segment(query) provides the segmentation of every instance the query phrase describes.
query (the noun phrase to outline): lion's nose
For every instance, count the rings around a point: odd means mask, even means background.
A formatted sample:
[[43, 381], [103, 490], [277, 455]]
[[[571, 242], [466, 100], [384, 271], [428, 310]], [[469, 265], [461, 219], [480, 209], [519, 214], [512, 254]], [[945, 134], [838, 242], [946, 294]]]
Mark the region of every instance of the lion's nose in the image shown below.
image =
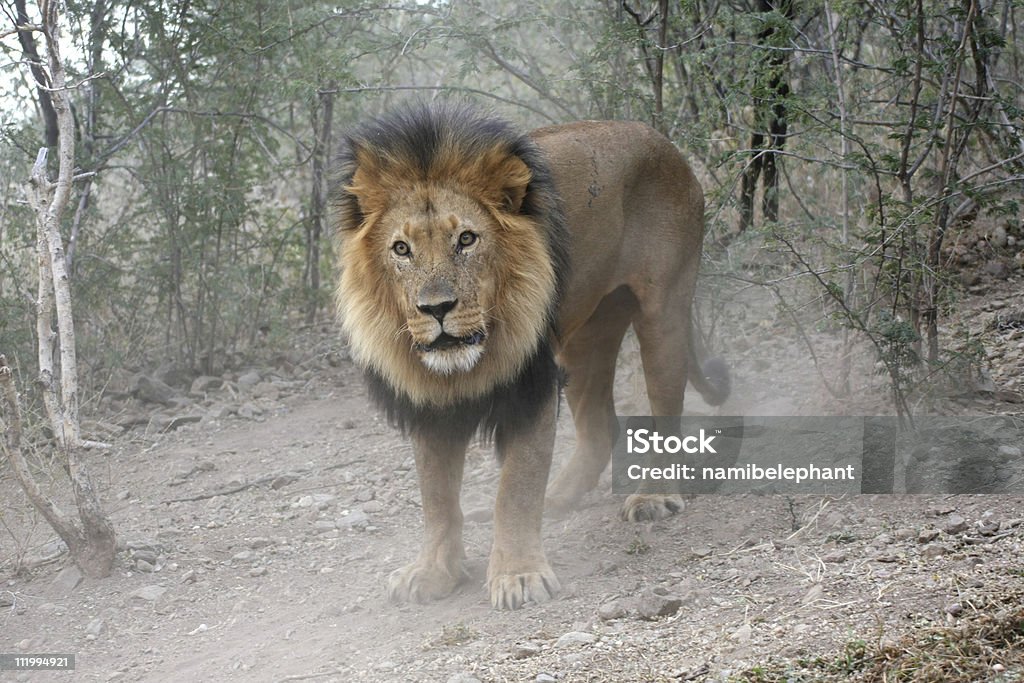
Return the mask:
[[426, 302], [421, 299], [417, 306], [418, 310], [426, 314], [433, 316], [439, 323], [442, 322], [447, 313], [451, 311], [458, 303], [458, 299], [452, 298], [439, 301]]

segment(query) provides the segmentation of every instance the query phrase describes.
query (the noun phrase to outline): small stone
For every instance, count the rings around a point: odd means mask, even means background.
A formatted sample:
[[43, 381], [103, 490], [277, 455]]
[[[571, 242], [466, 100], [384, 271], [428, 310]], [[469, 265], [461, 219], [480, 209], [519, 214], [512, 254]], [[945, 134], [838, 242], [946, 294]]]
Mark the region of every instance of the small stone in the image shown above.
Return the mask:
[[557, 683], [557, 679], [553, 676], [547, 673], [539, 673], [534, 679], [534, 683]]
[[714, 550], [709, 546], [695, 546], [690, 549], [691, 554], [696, 558], [701, 559], [709, 557], [713, 554]]
[[341, 517], [336, 520], [336, 524], [338, 528], [361, 528], [369, 525], [369, 517], [365, 512], [359, 509], [352, 509], [348, 514]]
[[64, 595], [70, 594], [73, 590], [79, 586], [85, 577], [76, 565], [70, 564], [62, 569], [56, 576], [53, 581], [54, 587]]
[[481, 523], [489, 522], [493, 517], [493, 509], [488, 507], [477, 507], [465, 513], [464, 520], [468, 522]]
[[174, 389], [160, 380], [152, 377], [148, 377], [144, 375], [139, 375], [135, 381], [135, 392], [138, 398], [146, 402], [170, 406], [174, 404], [174, 400], [176, 393]]
[[963, 610], [962, 604], [954, 602], [946, 606], [944, 611], [951, 616], [956, 617], [962, 614]]
[[262, 379], [260, 374], [254, 370], [251, 370], [238, 377], [237, 384], [242, 387], [253, 387], [260, 383], [261, 379]]
[[921, 530], [916, 541], [921, 544], [925, 544], [930, 543], [940, 536], [940, 532], [938, 529], [930, 528]]
[[314, 523], [314, 529], [321, 533], [334, 530], [337, 528], [337, 524], [332, 520], [316, 520]]
[[145, 573], [152, 573], [156, 571], [156, 567], [154, 564], [142, 559], [137, 559], [134, 564], [137, 571]]
[[628, 615], [628, 610], [621, 600], [612, 600], [601, 605], [598, 609], [598, 616], [601, 620], [606, 621], [623, 618]]
[[377, 500], [372, 500], [362, 504], [361, 508], [365, 513], [370, 514], [374, 514], [379, 513], [384, 511], [384, 504]]
[[997, 520], [987, 519], [985, 520], [979, 520], [975, 525], [978, 533], [982, 536], [994, 536], [1000, 529], [1000, 524]]
[[541, 651], [540, 646], [535, 643], [529, 642], [518, 644], [513, 648], [512, 653], [513, 658], [518, 659], [524, 659], [538, 655]]
[[835, 550], [822, 557], [822, 561], [826, 563], [842, 563], [847, 561], [848, 557], [844, 551], [840, 550]]
[[244, 550], [235, 554], [232, 558], [233, 561], [244, 562], [250, 561], [254, 558], [254, 553], [250, 550]]
[[141, 560], [150, 564], [156, 564], [158, 558], [158, 554], [155, 550], [146, 548], [148, 549], [140, 549], [131, 551], [132, 558], [137, 561]]
[[649, 590], [640, 600], [637, 609], [638, 616], [643, 619], [648, 620], [653, 620], [661, 617], [673, 615], [678, 611], [682, 604], [682, 600], [677, 597], [666, 595], [659, 595]]
[[266, 575], [268, 570], [265, 566], [251, 568], [249, 572], [249, 576], [254, 577], [260, 577]]
[[949, 553], [949, 549], [942, 545], [935, 543], [930, 543], [921, 548], [920, 552], [923, 557], [937, 557]]
[[101, 636], [106, 629], [106, 622], [101, 618], [97, 617], [92, 619], [86, 627], [85, 631], [87, 635], [95, 637]]
[[943, 526], [943, 530], [946, 534], [951, 535], [959, 534], [967, 530], [968, 526], [968, 523], [966, 519], [960, 515], [954, 513], [947, 518]]
[[252, 419], [263, 414], [263, 409], [252, 401], [244, 403], [238, 407], [238, 416], [244, 419]]
[[1001, 445], [998, 449], [998, 455], [1005, 457], [1003, 458], [1012, 459], [1021, 458], [1024, 452], [1020, 447], [1009, 445]]
[[157, 600], [165, 594], [167, 590], [165, 587], [158, 585], [147, 585], [149, 586], [144, 586], [130, 593], [130, 597], [150, 602], [153, 602]]
[[271, 483], [271, 488], [274, 490], [278, 490], [298, 480], [299, 476], [293, 473], [285, 473], [274, 478]]
[[749, 623], [745, 623], [740, 626], [731, 634], [730, 638], [736, 642], [742, 644], [746, 644], [750, 642], [752, 635], [752, 628]]
[[906, 528], [901, 528], [895, 531], [893, 535], [897, 540], [904, 541], [915, 539], [919, 533], [914, 528], [904, 527]]
[[188, 570], [182, 575], [181, 580], [182, 583], [194, 583], [196, 579], [196, 574], [195, 570]]
[[189, 393], [200, 397], [209, 391], [220, 389], [224, 383], [222, 378], [204, 375], [201, 375], [192, 381]]
[[594, 643], [597, 639], [595, 635], [590, 633], [584, 632], [574, 631], [566, 633], [559, 637], [555, 644], [555, 648], [561, 649], [569, 647]]
[[447, 679], [446, 683], [482, 683], [479, 679], [467, 673], [456, 673]]
[[251, 549], [258, 549], [274, 545], [274, 541], [272, 539], [265, 537], [254, 537], [249, 539], [247, 543]]

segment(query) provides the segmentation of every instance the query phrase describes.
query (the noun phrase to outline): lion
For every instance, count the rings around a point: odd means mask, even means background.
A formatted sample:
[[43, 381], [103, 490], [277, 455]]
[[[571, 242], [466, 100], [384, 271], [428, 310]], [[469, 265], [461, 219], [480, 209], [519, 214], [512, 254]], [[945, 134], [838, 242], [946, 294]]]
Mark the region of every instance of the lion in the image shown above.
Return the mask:
[[[492, 606], [507, 610], [552, 599], [561, 588], [542, 548], [541, 531], [562, 376], [578, 439], [575, 452], [547, 491], [547, 506], [566, 510], [597, 483], [608, 462], [617, 430], [612, 392], [616, 359], [624, 334], [632, 324], [638, 336], [652, 415], [679, 416], [688, 379], [713, 405], [723, 402], [729, 393], [728, 374], [720, 360], [700, 366], [691, 336], [691, 309], [703, 241], [704, 193], [686, 161], [668, 139], [642, 123], [594, 121], [544, 128], [525, 136], [503, 120], [464, 106], [419, 104], [403, 108], [348, 131], [332, 185], [331, 205], [340, 271], [336, 292], [337, 312], [354, 361], [363, 369], [369, 395], [393, 423], [411, 436], [422, 497], [425, 538], [417, 559], [389, 575], [387, 591], [392, 602], [424, 602], [448, 596], [464, 578], [460, 492], [466, 448], [475, 433], [494, 440], [501, 468], [494, 518], [494, 534], [486, 580]], [[634, 494], [626, 499], [622, 515], [629, 520], [661, 518], [681, 508], [678, 496]]]

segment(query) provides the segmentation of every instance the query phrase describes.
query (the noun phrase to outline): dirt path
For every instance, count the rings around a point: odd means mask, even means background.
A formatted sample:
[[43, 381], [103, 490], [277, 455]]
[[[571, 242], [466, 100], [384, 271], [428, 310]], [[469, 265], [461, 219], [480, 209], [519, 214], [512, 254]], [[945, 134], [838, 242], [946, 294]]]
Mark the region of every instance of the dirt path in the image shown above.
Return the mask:
[[[0, 652], [69, 652], [78, 656], [75, 674], [0, 672], [0, 681], [82, 680], [87, 681], [649, 681], [718, 680], [774, 659], [828, 656], [852, 640], [892, 640], [909, 631], [956, 622], [965, 604], [981, 598], [1003, 600], [1024, 594], [1022, 500], [1003, 496], [861, 496], [843, 499], [749, 495], [697, 497], [681, 515], [655, 524], [629, 525], [617, 519], [619, 500], [604, 481], [575, 514], [545, 521], [545, 544], [565, 591], [555, 602], [508, 614], [491, 611], [483, 586], [497, 471], [490, 453], [478, 448], [469, 455], [463, 503], [471, 578], [449, 599], [426, 606], [393, 606], [384, 601], [384, 577], [416, 554], [421, 526], [418, 491], [409, 445], [369, 410], [355, 371], [344, 363], [324, 385], [291, 398], [257, 420], [232, 419], [195, 424], [163, 436], [119, 443], [111, 452], [92, 455], [124, 547], [115, 575], [103, 580], [79, 580], [63, 555], [45, 563], [47, 532], [29, 517], [4, 517], [13, 537], [32, 538], [37, 566], [20, 576], [0, 572]], [[807, 414], [822, 406], [799, 353], [765, 368], [763, 349], [736, 355], [736, 396], [726, 411]], [[20, 495], [9, 477], [0, 480], [7, 511], [19, 508]], [[556, 457], [566, 457], [573, 439], [564, 414]], [[621, 397], [627, 412], [634, 374], [623, 372]], [[998, 530], [975, 544], [981, 525]]]

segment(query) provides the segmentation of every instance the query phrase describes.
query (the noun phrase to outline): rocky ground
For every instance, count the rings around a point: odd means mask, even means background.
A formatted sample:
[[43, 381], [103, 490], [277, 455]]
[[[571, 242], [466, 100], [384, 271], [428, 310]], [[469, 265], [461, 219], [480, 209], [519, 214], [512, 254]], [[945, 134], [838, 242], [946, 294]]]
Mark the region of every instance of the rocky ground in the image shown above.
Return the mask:
[[[7, 473], [0, 468], [0, 653], [75, 653], [75, 673], [0, 673], [0, 681], [529, 681], [664, 681], [843, 680], [865, 675], [864, 651], [911, 652], [907, 638], [929, 637], [1014, 614], [1024, 593], [1024, 499], [1009, 496], [698, 496], [673, 519], [637, 525], [622, 522], [607, 480], [569, 516], [546, 519], [544, 543], [565, 590], [556, 601], [511, 613], [492, 612], [483, 585], [492, 527], [491, 506], [498, 472], [490, 452], [478, 447], [470, 453], [463, 500], [470, 578], [451, 598], [428, 606], [387, 604], [382, 586], [389, 572], [414, 558], [422, 517], [410, 446], [369, 409], [361, 384], [332, 332], [323, 330], [286, 353], [217, 377], [176, 377], [169, 369], [116, 377], [86, 425], [90, 435], [113, 446], [89, 453], [89, 462], [118, 531], [121, 547], [115, 573], [104, 580], [83, 579]], [[783, 321], [766, 314], [747, 316], [722, 350], [734, 369], [734, 394], [722, 414], [866, 414], [884, 403], [885, 379], [866, 371], [855, 381], [855, 399], [830, 398]], [[986, 340], [988, 376], [945, 402], [951, 411], [1019, 415], [1023, 345], [1018, 281], [1000, 281], [964, 303], [961, 322]], [[902, 680], [1023, 680], [1021, 638], [994, 643], [970, 634], [973, 651], [963, 655], [983, 664], [974, 678], [922, 677]], [[635, 412], [642, 392], [628, 339], [618, 390], [621, 413]], [[564, 459], [572, 448], [571, 429], [564, 414], [555, 457]], [[708, 411], [697, 399], [688, 397], [688, 410]]]

